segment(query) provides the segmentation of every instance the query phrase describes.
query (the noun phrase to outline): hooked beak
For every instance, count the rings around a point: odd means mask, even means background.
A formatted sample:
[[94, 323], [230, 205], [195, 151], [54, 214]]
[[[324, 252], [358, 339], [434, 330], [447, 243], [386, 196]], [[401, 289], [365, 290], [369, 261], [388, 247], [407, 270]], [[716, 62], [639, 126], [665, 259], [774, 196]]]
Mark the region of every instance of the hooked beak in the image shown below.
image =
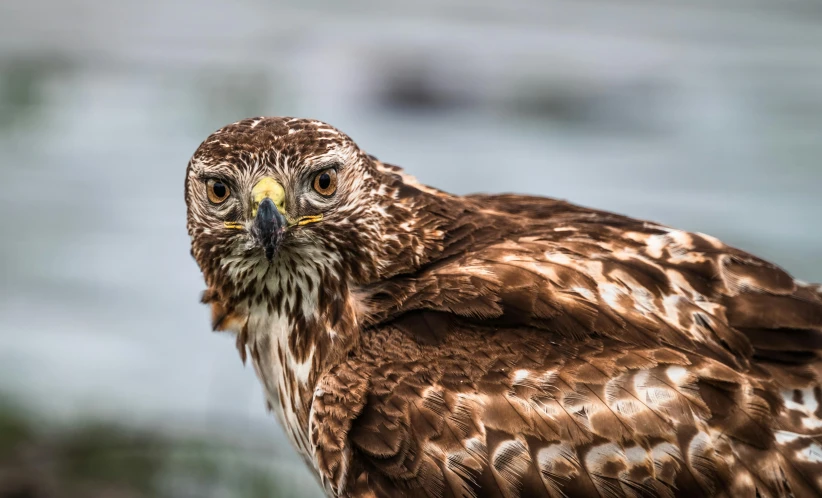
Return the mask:
[[[283, 238], [287, 228], [293, 226], [302, 226], [323, 221], [323, 214], [306, 215], [294, 220], [286, 219], [285, 198], [285, 190], [278, 182], [271, 178], [267, 177], [259, 181], [253, 188], [251, 194], [251, 215], [253, 219], [250, 229], [250, 233], [264, 250], [268, 260], [271, 261]], [[224, 222], [224, 228], [242, 230], [248, 225], [240, 222], [229, 222]]]
[[254, 219], [251, 229], [251, 233], [256, 239], [265, 252], [266, 258], [271, 261], [282, 240], [287, 224], [284, 214], [285, 210], [285, 193], [283, 187], [272, 178], [263, 178], [252, 188], [252, 215]]

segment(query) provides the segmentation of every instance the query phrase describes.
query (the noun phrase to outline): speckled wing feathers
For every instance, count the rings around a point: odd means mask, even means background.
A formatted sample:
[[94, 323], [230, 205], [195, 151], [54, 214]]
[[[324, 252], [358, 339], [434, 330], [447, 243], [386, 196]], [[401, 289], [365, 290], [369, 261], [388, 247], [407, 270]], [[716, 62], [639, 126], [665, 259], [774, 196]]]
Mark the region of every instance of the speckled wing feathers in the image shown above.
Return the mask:
[[514, 196], [471, 196], [464, 201], [472, 206], [446, 231], [441, 257], [412, 274], [401, 274], [372, 286], [370, 290], [370, 327], [363, 337], [364, 351], [351, 360], [369, 391], [347, 435], [353, 450], [350, 470], [336, 491], [352, 495], [375, 496], [801, 496], [820, 496], [822, 414], [818, 357], [822, 340], [822, 300], [818, 287], [799, 284], [779, 268], [707, 236], [685, 232], [554, 201]]

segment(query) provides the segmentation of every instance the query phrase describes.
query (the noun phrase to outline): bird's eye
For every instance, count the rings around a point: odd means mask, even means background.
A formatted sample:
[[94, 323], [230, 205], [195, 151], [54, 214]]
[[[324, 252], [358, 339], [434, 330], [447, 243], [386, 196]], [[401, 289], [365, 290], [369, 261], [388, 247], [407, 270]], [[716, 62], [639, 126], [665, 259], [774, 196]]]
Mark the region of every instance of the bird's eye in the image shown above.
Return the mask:
[[330, 196], [335, 193], [337, 186], [337, 173], [335, 169], [329, 168], [318, 173], [314, 178], [313, 187], [315, 191], [324, 196]]
[[210, 201], [215, 204], [219, 204], [225, 201], [229, 197], [230, 191], [227, 185], [222, 181], [214, 179], [209, 179], [207, 182], [207, 193]]

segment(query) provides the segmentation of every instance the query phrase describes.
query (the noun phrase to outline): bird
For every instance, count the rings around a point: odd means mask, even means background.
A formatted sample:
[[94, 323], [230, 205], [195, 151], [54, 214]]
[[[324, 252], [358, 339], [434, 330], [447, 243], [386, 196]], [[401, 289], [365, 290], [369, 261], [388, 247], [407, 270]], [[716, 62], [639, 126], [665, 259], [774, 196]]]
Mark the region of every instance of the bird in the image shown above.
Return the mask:
[[234, 334], [242, 362], [250, 361], [263, 388], [267, 405], [328, 496], [365, 497], [822, 497], [822, 286], [799, 281], [778, 266], [712, 237], [550, 198], [507, 193], [456, 195], [422, 184], [404, 170], [364, 152], [347, 134], [320, 120], [286, 117], [257, 117], [227, 125], [206, 138], [186, 165], [185, 196], [191, 251], [206, 284], [201, 301], [210, 308], [213, 330]]

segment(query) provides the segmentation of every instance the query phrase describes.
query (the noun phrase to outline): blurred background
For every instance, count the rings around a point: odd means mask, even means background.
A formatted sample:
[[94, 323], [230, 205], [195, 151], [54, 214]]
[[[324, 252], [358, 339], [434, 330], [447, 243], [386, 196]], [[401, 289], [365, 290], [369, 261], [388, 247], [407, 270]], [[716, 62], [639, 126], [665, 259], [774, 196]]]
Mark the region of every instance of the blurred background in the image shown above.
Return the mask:
[[191, 153], [210, 132], [230, 122], [256, 115], [290, 115], [323, 119], [345, 131], [370, 153], [404, 167], [422, 181], [453, 192], [510, 191], [545, 195], [712, 234], [781, 265], [802, 280], [822, 282], [822, 55], [822, 4], [816, 0], [542, 0], [511, 2], [476, 0], [389, 2], [382, 0], [314, 1], [216, 0], [1, 0], [0, 5], [0, 405], [0, 497], [172, 497], [319, 496], [319, 488], [266, 410], [252, 368], [243, 368], [230, 337], [210, 332], [207, 309], [198, 303], [203, 281], [188, 251], [183, 194], [184, 169]]

